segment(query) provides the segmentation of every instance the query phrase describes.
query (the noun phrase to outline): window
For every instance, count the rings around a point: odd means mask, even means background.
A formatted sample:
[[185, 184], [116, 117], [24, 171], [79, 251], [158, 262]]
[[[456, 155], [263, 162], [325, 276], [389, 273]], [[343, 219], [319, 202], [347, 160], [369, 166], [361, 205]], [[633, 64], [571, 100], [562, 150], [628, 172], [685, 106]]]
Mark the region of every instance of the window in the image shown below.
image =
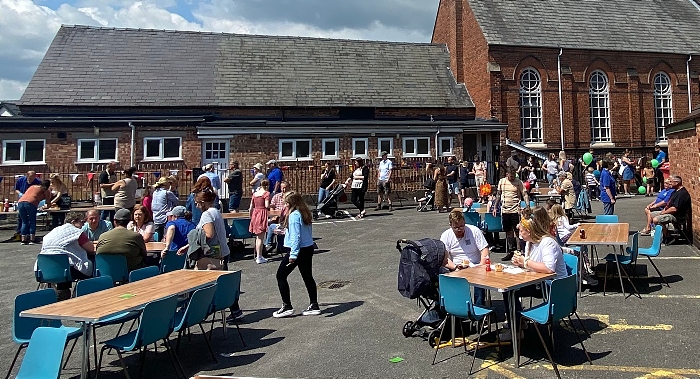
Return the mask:
[[603, 71], [595, 70], [591, 75], [589, 82], [590, 111], [591, 131], [591, 140], [593, 143], [606, 142], [611, 142], [610, 110], [609, 99], [609, 83], [606, 75]]
[[78, 154], [77, 158], [79, 162], [117, 161], [117, 139], [78, 139]]
[[166, 138], [144, 138], [144, 160], [172, 160], [181, 159], [181, 137], [170, 137]]
[[368, 156], [368, 139], [366, 138], [353, 138], [352, 141], [353, 153], [353, 157], [360, 157], [367, 158]]
[[279, 140], [279, 160], [307, 160], [311, 159], [311, 139], [301, 139], [299, 140]]
[[22, 164], [26, 163], [41, 164], [45, 163], [45, 140], [8, 140], [3, 142], [3, 163], [8, 164]]
[[338, 150], [339, 143], [339, 139], [322, 139], [322, 159], [339, 159], [339, 148]]
[[430, 156], [430, 137], [414, 137], [410, 138], [403, 138], [403, 146], [404, 156], [410, 157], [423, 156]]
[[227, 160], [227, 156], [228, 151], [226, 142], [204, 142], [204, 160], [208, 162], [214, 160]]
[[384, 151], [388, 152], [388, 156], [393, 157], [393, 138], [378, 138], [378, 152], [377, 156], [379, 157], [381, 156], [381, 152]]
[[660, 72], [655, 75], [654, 80], [655, 117], [656, 135], [657, 142], [665, 141], [667, 140], [665, 126], [673, 122], [672, 99], [672, 88], [669, 76], [664, 72]]
[[520, 111], [521, 139], [523, 143], [542, 143], [542, 113], [541, 90], [541, 80], [539, 72], [532, 67], [528, 67], [520, 74]]
[[441, 137], [438, 139], [439, 145], [439, 155], [442, 156], [453, 156], [453, 144], [454, 138], [452, 137]]

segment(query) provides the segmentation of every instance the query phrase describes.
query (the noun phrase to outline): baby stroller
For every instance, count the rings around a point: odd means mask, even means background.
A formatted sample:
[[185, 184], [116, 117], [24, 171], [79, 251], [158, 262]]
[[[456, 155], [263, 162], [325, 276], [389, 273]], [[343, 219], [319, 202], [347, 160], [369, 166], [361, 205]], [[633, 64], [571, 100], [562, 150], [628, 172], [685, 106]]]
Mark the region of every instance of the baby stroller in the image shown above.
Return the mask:
[[398, 274], [398, 290], [405, 298], [416, 299], [418, 304], [425, 308], [415, 321], [409, 321], [404, 324], [402, 332], [405, 337], [410, 337], [417, 331], [425, 332], [424, 327], [430, 327], [428, 339], [432, 347], [435, 343], [436, 339], [439, 335], [439, 326], [446, 316], [440, 307], [439, 302], [438, 276], [441, 272], [446, 250], [444, 244], [439, 240], [426, 238], [415, 241], [403, 239], [397, 241], [396, 248], [401, 252]]
[[420, 212], [431, 211], [435, 209], [434, 205], [435, 187], [435, 183], [432, 178], [428, 178], [425, 182], [423, 186], [426, 189], [424, 197], [416, 200], [414, 199], [418, 204], [416, 209]]
[[316, 209], [312, 213], [314, 219], [317, 220], [324, 215], [328, 217], [337, 218], [341, 218], [345, 216], [345, 213], [338, 211], [338, 206], [339, 198], [344, 195], [345, 184], [339, 184], [329, 192], [326, 196], [322, 201], [318, 203]]

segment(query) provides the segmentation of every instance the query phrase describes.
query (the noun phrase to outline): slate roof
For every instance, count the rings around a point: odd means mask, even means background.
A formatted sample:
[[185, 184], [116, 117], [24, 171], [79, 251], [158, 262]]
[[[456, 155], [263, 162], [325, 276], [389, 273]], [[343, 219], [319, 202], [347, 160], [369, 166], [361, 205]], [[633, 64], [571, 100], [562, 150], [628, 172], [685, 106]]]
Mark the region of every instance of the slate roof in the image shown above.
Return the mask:
[[700, 5], [690, 0], [471, 0], [467, 0], [489, 45], [556, 47], [579, 49], [687, 54], [700, 52]]
[[457, 83], [450, 69], [449, 53], [444, 45], [269, 36], [135, 29], [122, 29], [63, 25], [58, 32], [20, 100], [20, 105], [118, 106], [212, 106], [274, 106], [297, 107], [346, 106], [369, 107], [474, 107], [465, 86]]

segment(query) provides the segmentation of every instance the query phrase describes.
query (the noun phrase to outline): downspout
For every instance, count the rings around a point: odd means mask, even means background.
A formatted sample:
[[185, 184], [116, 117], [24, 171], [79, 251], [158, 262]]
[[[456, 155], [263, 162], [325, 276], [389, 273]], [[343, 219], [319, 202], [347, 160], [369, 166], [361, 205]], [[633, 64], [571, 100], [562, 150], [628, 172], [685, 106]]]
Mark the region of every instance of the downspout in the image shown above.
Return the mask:
[[563, 108], [563, 104], [562, 99], [563, 98], [562, 91], [562, 85], [561, 62], [561, 57], [563, 53], [563, 49], [561, 47], [557, 58], [558, 70], [558, 85], [559, 107], [560, 124], [561, 146], [561, 151], [563, 151], [565, 146], [564, 133]]
[[135, 127], [132, 122], [129, 122], [129, 126], [131, 129], [131, 138], [130, 159], [130, 167], [133, 167], [134, 165], [135, 153], [134, 148], [135, 150]]
[[[436, 163], [439, 159], [439, 139], [438, 137], [440, 133], [439, 125], [437, 128], [437, 130], [435, 136], [435, 157]], [[430, 117], [431, 122], [435, 121], [434, 120], [432, 114]]]
[[692, 55], [690, 53], [686, 62], [686, 70], [687, 86], [689, 113], [692, 112], [692, 107], [691, 88], [691, 82], [689, 64], [692, 59]]

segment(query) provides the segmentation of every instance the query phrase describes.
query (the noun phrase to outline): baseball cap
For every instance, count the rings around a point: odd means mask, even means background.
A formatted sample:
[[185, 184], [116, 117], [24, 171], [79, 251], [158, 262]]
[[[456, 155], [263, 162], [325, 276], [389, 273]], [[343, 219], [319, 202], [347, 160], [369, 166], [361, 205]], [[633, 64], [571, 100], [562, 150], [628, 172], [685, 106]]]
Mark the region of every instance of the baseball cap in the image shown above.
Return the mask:
[[388, 152], [386, 151], [381, 151], [380, 155], [383, 156], [388, 155]]
[[252, 166], [260, 171], [264, 170], [263, 169], [263, 165], [260, 163], [256, 163], [256, 164]]
[[272, 164], [276, 164], [277, 162], [277, 161], [273, 159], [271, 160], [270, 160], [266, 163], [267, 165]]
[[127, 209], [122, 209], [124, 208], [120, 209], [115, 213], [114, 218], [116, 220], [123, 221], [127, 221], [131, 220], [131, 212]]
[[171, 211], [167, 212], [166, 216], [174, 216], [180, 218], [180, 217], [184, 217], [186, 210], [187, 209], [183, 206], [175, 206]]

